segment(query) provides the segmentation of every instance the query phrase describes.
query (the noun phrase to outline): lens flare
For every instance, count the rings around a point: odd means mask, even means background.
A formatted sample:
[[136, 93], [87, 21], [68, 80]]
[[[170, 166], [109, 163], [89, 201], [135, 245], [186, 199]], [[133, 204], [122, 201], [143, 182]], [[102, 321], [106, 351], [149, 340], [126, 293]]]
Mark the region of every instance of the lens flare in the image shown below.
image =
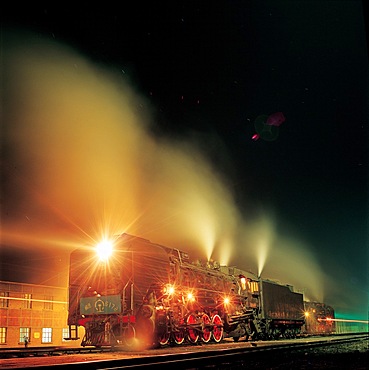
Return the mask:
[[187, 301], [190, 302], [194, 302], [195, 300], [195, 298], [192, 292], [189, 292], [187, 295]]
[[96, 247], [96, 251], [98, 256], [100, 260], [105, 261], [107, 261], [112, 254], [113, 252], [113, 243], [109, 240], [102, 240]]

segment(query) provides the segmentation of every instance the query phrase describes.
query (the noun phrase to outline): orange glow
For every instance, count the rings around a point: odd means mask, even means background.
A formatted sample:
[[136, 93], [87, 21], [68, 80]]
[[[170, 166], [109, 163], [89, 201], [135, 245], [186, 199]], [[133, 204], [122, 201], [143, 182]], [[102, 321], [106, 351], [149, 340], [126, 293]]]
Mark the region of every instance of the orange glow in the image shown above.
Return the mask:
[[[81, 245], [92, 244], [101, 234], [112, 235], [128, 232], [177, 249], [186, 246], [191, 255], [210, 258], [215, 248], [223, 248], [223, 231], [236, 229], [238, 214], [232, 195], [219, 173], [207, 159], [197, 141], [167, 141], [153, 137], [150, 125], [154, 124], [150, 103], [135, 88], [122, 78], [121, 71], [101, 68], [68, 47], [36, 36], [37, 42], [33, 42], [33, 34], [13, 38], [11, 47], [4, 52], [4, 74], [7, 78], [4, 94], [8, 97], [1, 124], [4, 142], [9, 143], [9, 156], [2, 158], [1, 169], [9, 184], [4, 191], [5, 202], [2, 206], [1, 238], [5, 243], [19, 247], [61, 247], [70, 251]], [[228, 243], [222, 252], [226, 261], [232, 251], [234, 243]]]
[[361, 320], [345, 319], [339, 319], [327, 318], [323, 319], [322, 317], [322, 319], [318, 319], [318, 321], [327, 321], [344, 322], [351, 322], [362, 323], [369, 324], [369, 320]]
[[108, 260], [111, 255], [112, 255], [113, 249], [113, 243], [109, 240], [102, 240], [96, 247], [96, 251], [98, 255], [99, 259], [104, 261]]
[[174, 286], [167, 284], [164, 288], [164, 294], [171, 295], [173, 295], [175, 291], [175, 290]]
[[194, 302], [195, 301], [195, 297], [194, 296], [191, 292], [187, 294], [187, 300], [190, 302]]
[[230, 303], [230, 301], [229, 297], [225, 297], [224, 299], [224, 303], [225, 305], [229, 305]]

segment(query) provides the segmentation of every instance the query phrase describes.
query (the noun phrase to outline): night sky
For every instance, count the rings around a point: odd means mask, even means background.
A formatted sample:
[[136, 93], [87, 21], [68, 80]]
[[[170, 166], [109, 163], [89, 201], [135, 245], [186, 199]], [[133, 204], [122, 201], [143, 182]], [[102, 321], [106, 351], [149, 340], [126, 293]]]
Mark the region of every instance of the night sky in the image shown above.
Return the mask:
[[[33, 7], [2, 11], [2, 127], [1, 137], [2, 265], [1, 280], [60, 284], [69, 251], [78, 245], [96, 220], [99, 207], [89, 214], [94, 197], [86, 195], [78, 186], [86, 179], [85, 189], [94, 188], [93, 174], [101, 170], [99, 148], [91, 148], [86, 141], [77, 141], [76, 129], [95, 131], [105, 140], [110, 141], [109, 131], [118, 142], [102, 149], [102, 154], [116, 148], [107, 161], [113, 166], [105, 172], [107, 177], [119, 167], [131, 180], [123, 180], [120, 189], [135, 189], [133, 199], [112, 190], [110, 194], [125, 231], [144, 236], [153, 241], [186, 249], [186, 243], [200, 245], [200, 238], [183, 234], [199, 233], [197, 217], [210, 214], [216, 220], [211, 225], [214, 256], [219, 258], [221, 249], [230, 249], [228, 263], [249, 269], [304, 290], [314, 299], [321, 299], [334, 306], [340, 316], [367, 319], [369, 310], [368, 136], [369, 94], [367, 34], [362, 1], [181, 1], [139, 2], [118, 7]], [[275, 140], [253, 140], [255, 118], [282, 111], [286, 119], [278, 128]], [[28, 87], [47, 101], [52, 94], [63, 96], [58, 103], [70, 110], [46, 108], [49, 103], [32, 103]], [[17, 60], [32, 58], [32, 48], [41, 62], [35, 62], [35, 72], [24, 72], [32, 63], [12, 63], [12, 46], [23, 45]], [[84, 95], [81, 99], [90, 116], [82, 122], [76, 119], [72, 131], [63, 131], [80, 113], [72, 102], [78, 105], [80, 89]], [[128, 120], [141, 128], [118, 126], [120, 108], [130, 111]], [[122, 90], [123, 102], [115, 92], [110, 96], [111, 84]], [[50, 124], [38, 125], [38, 117], [50, 117]], [[83, 156], [84, 147], [92, 153], [90, 161]], [[128, 135], [122, 149], [118, 135]], [[265, 251], [265, 262], [260, 266], [260, 249]], [[128, 156], [134, 156], [137, 167], [133, 170]], [[184, 207], [187, 219], [175, 215]], [[259, 239], [266, 238], [270, 245], [262, 247]], [[77, 70], [76, 82], [67, 76]], [[49, 86], [48, 95], [41, 91], [41, 86]], [[80, 75], [85, 73], [89, 75], [86, 84]], [[141, 221], [132, 226], [132, 215]], [[322, 288], [322, 294], [314, 295], [313, 290]], [[123, 211], [127, 205], [138, 212]], [[55, 147], [63, 146], [65, 157]], [[100, 79], [109, 81], [107, 86], [99, 83]], [[69, 139], [62, 145], [64, 132]], [[53, 235], [61, 240], [51, 242]], [[53, 62], [59, 69], [52, 71]], [[56, 50], [52, 57], [47, 53]], [[73, 162], [73, 172], [68, 172]]]

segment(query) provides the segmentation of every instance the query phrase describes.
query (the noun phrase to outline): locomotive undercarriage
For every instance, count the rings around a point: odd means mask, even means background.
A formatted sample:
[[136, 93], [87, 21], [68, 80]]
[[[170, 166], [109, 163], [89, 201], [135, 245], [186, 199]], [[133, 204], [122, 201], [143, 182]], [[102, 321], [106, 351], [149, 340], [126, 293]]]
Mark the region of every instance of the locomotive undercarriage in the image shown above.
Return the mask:
[[200, 311], [192, 311], [187, 307], [181, 304], [161, 305], [146, 304], [141, 307], [137, 316], [123, 315], [113, 315], [103, 316], [95, 315], [85, 320], [85, 334], [81, 342], [81, 346], [115, 346], [122, 345], [126, 347], [132, 346], [137, 336], [139, 341], [150, 347], [163, 346], [173, 344], [180, 345], [184, 343], [195, 344], [200, 341], [206, 343], [211, 341], [220, 342], [224, 337], [231, 338], [237, 343], [241, 337], [247, 340], [267, 340], [285, 338], [294, 338], [300, 334], [301, 323], [293, 321], [287, 321], [262, 319], [255, 310], [246, 310], [241, 314], [228, 315], [211, 307], [205, 308]]
[[81, 342], [82, 347], [89, 346], [101, 347], [106, 346], [114, 346], [123, 345], [127, 347], [131, 347], [136, 336], [135, 322], [129, 319], [133, 316], [119, 315], [111, 315], [103, 318], [100, 316], [95, 316], [85, 322], [85, 334]]
[[222, 340], [224, 331], [223, 322], [219, 315], [217, 314], [210, 315], [206, 313], [197, 313], [193, 312], [180, 319], [176, 319], [171, 312], [163, 314], [161, 320], [160, 318], [157, 333], [157, 338], [158, 344], [162, 346], [173, 343], [179, 345], [185, 342], [195, 344], [199, 341], [206, 343], [211, 341], [219, 342]]
[[178, 345], [185, 343], [195, 344], [199, 341], [206, 343], [211, 341], [220, 342], [224, 337], [231, 338], [236, 342], [242, 337], [248, 340], [266, 340], [284, 338], [295, 338], [300, 332], [300, 327], [293, 322], [280, 322], [271, 320], [261, 319], [253, 309], [238, 315], [227, 315], [211, 308], [200, 311], [190, 311], [180, 304], [165, 307], [161, 306], [145, 305], [140, 309], [136, 326], [136, 316], [131, 322], [126, 315], [94, 316], [85, 322], [85, 335], [82, 341], [82, 346], [114, 346], [123, 345], [129, 348], [134, 342], [138, 333], [139, 340], [145, 341], [147, 345], [153, 347], [173, 344]]
[[231, 316], [227, 317], [225, 331], [228, 337], [231, 337], [237, 343], [241, 337], [245, 337], [246, 340], [274, 340], [282, 338], [289, 339], [296, 338], [301, 332], [301, 328], [302, 322], [296, 321], [282, 321], [267, 319], [262, 319], [253, 309], [242, 315]]
[[228, 337], [233, 338], [234, 342], [238, 342], [241, 337], [245, 337], [247, 340], [253, 336], [256, 332], [254, 326], [252, 322], [253, 315], [253, 311], [249, 310], [242, 314], [236, 315], [230, 315], [226, 316], [226, 332]]
[[301, 323], [298, 321], [288, 321], [286, 322], [284, 321], [267, 319], [258, 320], [258, 331], [256, 335], [255, 334], [255, 339], [266, 340], [275, 340], [284, 338], [285, 339], [291, 339], [295, 338], [300, 334], [301, 330]]
[[[242, 315], [235, 317], [227, 318], [224, 322], [218, 313], [192, 312], [184, 316], [177, 315], [172, 311], [167, 311], [161, 309], [150, 312], [155, 312], [154, 316], [146, 317], [145, 320], [144, 330], [152, 333], [152, 340], [148, 344], [152, 346], [163, 346], [172, 344], [179, 345], [186, 343], [196, 344], [198, 342], [207, 343], [211, 341], [220, 342], [224, 337], [231, 338], [237, 343], [242, 336], [247, 340], [266, 340], [286, 338], [296, 338], [300, 333], [300, 326], [296, 326], [293, 322], [288, 324], [275, 322], [271, 320], [255, 320], [251, 315]], [[127, 320], [123, 321], [120, 317], [112, 315], [102, 321], [98, 316], [85, 323], [85, 334], [81, 343], [82, 346], [94, 346], [98, 347], [109, 346], [117, 346], [122, 345], [126, 347], [131, 347], [136, 339], [136, 330], [135, 323]]]
[[156, 306], [146, 305], [142, 307], [138, 320], [142, 331], [142, 326], [147, 333], [149, 327], [152, 331], [152, 346], [164, 346], [170, 344], [180, 345], [184, 343], [189, 343], [194, 344], [199, 341], [206, 343], [212, 340], [219, 343], [223, 337], [223, 322], [219, 314], [215, 311], [191, 311], [182, 305], [177, 304], [166, 306]]

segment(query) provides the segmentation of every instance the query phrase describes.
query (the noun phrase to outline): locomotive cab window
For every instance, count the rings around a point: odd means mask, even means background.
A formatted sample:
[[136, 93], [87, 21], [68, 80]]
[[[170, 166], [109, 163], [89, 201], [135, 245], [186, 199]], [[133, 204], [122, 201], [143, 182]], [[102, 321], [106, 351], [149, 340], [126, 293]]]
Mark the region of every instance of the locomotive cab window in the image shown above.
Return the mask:
[[239, 281], [241, 288], [242, 291], [245, 291], [247, 288], [247, 278], [246, 280], [245, 276], [241, 275], [239, 275]]
[[248, 278], [248, 283], [249, 289], [252, 293], [253, 294], [257, 294], [255, 295], [259, 294], [259, 286], [257, 281], [253, 281], [249, 279]]
[[248, 291], [252, 293], [253, 294], [257, 294], [259, 293], [259, 289], [258, 282], [245, 277], [244, 275], [239, 275], [239, 284], [241, 288], [242, 291]]

